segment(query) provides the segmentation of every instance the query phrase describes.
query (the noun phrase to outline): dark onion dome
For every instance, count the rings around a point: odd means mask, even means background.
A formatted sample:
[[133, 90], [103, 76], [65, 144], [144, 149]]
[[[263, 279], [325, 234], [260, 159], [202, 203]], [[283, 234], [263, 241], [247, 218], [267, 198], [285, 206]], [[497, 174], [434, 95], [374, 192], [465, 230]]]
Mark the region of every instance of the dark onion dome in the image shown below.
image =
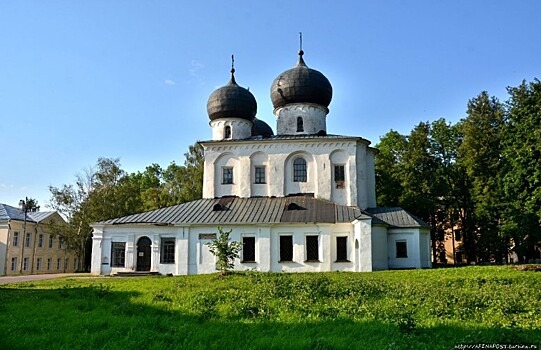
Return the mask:
[[209, 97], [207, 104], [207, 110], [210, 120], [213, 120], [221, 118], [241, 118], [252, 122], [257, 112], [257, 103], [253, 95], [246, 89], [238, 85], [237, 84], [234, 77], [234, 69], [232, 69], [231, 79], [228, 84], [215, 90]]
[[253, 124], [251, 131], [252, 136], [255, 136], [270, 137], [274, 135], [272, 128], [265, 122], [262, 120], [255, 118], [254, 117]]
[[307, 67], [302, 57], [304, 53], [301, 49], [299, 52], [299, 59], [295, 67], [284, 72], [277, 77], [273, 82], [271, 88], [271, 98], [274, 108], [279, 108], [291, 103], [312, 103], [328, 107], [332, 98], [332, 87], [329, 81], [321, 72]]

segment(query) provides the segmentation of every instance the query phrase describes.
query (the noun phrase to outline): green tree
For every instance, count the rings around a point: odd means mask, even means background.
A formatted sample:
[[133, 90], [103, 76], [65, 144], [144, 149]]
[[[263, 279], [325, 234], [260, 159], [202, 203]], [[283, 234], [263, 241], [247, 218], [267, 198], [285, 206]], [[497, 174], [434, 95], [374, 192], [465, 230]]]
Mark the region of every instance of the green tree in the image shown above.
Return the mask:
[[212, 242], [208, 243], [209, 249], [212, 254], [217, 258], [217, 267], [219, 270], [221, 275], [227, 275], [230, 270], [234, 268], [234, 260], [240, 257], [239, 254], [242, 248], [242, 244], [239, 242], [230, 240], [230, 236], [231, 230], [227, 231], [223, 231], [221, 227], [218, 227], [219, 234], [214, 238]]
[[520, 86], [507, 88], [510, 98], [507, 103], [507, 126], [504, 140], [503, 155], [505, 167], [505, 173], [503, 177], [503, 186], [505, 194], [505, 212], [503, 229], [513, 238], [514, 248], [520, 260], [538, 258], [541, 245], [541, 110], [541, 82], [537, 79], [527, 84], [524, 80]]
[[376, 146], [379, 152], [376, 158], [375, 166], [376, 180], [376, 188], [378, 205], [391, 207], [400, 205], [400, 199], [404, 191], [402, 183], [402, 173], [401, 168], [404, 161], [404, 155], [406, 151], [407, 143], [406, 137], [393, 130], [381, 137], [379, 142]]
[[474, 213], [475, 228], [470, 228], [464, 232], [464, 239], [468, 249], [467, 254], [470, 261], [480, 259], [485, 262], [494, 259], [499, 262], [506, 256], [508, 243], [499, 227], [502, 211], [501, 203], [502, 193], [499, 183], [502, 173], [502, 140], [505, 128], [505, 112], [503, 106], [495, 97], [490, 97], [486, 91], [468, 102], [467, 116], [462, 123], [462, 131], [464, 138], [459, 148], [458, 159], [467, 176], [465, 183], [469, 186], [471, 197], [474, 204]]

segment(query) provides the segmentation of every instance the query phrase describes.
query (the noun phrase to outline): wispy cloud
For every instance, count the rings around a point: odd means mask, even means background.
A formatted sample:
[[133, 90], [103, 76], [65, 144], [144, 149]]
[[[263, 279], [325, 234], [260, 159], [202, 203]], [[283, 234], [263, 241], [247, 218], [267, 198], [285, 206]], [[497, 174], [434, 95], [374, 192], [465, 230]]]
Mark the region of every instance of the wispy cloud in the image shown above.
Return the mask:
[[172, 80], [168, 79], [166, 79], [165, 81], [164, 79], [164, 84], [169, 85], [176, 85], [176, 82]]
[[188, 82], [190, 83], [195, 82], [200, 84], [201, 85], [205, 85], [206, 83], [203, 79], [200, 73], [204, 68], [205, 67], [202, 63], [195, 60], [192, 60], [190, 65], [189, 74], [191, 78]]
[[14, 186], [11, 184], [0, 183], [0, 188], [3, 189], [13, 189]]

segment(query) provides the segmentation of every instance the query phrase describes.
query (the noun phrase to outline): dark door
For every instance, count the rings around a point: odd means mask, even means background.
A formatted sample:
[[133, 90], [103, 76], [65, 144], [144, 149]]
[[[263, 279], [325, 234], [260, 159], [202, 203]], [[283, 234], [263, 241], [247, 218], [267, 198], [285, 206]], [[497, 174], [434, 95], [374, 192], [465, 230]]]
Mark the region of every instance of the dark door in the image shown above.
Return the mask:
[[137, 243], [137, 264], [136, 271], [150, 271], [151, 263], [151, 240], [147, 237], [141, 237]]

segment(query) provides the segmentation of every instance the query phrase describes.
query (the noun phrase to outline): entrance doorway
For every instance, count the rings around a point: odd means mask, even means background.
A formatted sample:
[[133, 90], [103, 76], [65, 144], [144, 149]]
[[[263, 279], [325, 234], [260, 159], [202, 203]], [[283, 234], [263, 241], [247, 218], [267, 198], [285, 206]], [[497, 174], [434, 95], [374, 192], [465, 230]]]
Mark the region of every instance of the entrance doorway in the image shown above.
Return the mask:
[[151, 240], [147, 237], [141, 237], [137, 243], [137, 262], [136, 271], [150, 271], [151, 263]]

